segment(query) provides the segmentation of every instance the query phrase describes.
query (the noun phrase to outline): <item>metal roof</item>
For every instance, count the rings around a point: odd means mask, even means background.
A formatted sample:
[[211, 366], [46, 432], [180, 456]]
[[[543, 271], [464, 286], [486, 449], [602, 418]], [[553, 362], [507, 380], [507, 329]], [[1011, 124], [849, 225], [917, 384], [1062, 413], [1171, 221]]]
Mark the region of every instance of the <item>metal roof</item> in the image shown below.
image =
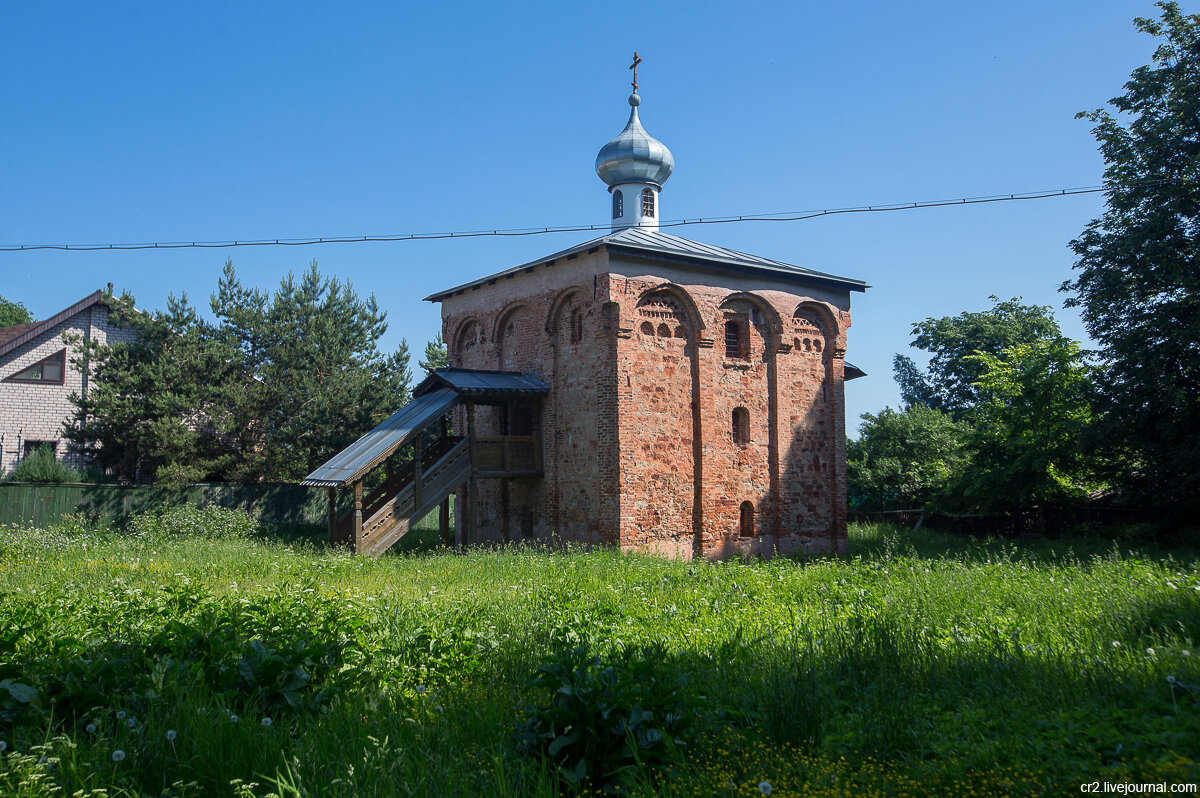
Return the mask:
[[450, 388], [440, 388], [416, 398], [310, 474], [302, 481], [301, 485], [336, 487], [357, 481], [391, 454], [409, 441], [426, 426], [444, 413], [459, 401], [459, 394]]
[[417, 388], [415, 392], [418, 396], [439, 386], [445, 386], [465, 397], [470, 398], [503, 395], [543, 395], [549, 392], [549, 387], [536, 378], [516, 372], [476, 370], [446, 367], [434, 370]]
[[641, 124], [637, 108], [641, 98], [634, 94], [628, 99], [632, 110], [627, 124], [620, 134], [604, 145], [597, 155], [596, 162], [597, 175], [611, 188], [624, 183], [650, 183], [660, 186], [669, 178], [674, 169], [674, 159], [668, 148], [648, 133]]
[[833, 284], [851, 291], [865, 291], [868, 286], [863, 281], [842, 277], [683, 238], [658, 231], [635, 227], [629, 227], [542, 258], [430, 295], [425, 301], [437, 302], [456, 293], [523, 272], [601, 246], [617, 251], [691, 264], [730, 268], [805, 282]]
[[844, 380], [847, 381], [867, 376], [866, 372], [860, 368], [846, 361], [844, 364]]

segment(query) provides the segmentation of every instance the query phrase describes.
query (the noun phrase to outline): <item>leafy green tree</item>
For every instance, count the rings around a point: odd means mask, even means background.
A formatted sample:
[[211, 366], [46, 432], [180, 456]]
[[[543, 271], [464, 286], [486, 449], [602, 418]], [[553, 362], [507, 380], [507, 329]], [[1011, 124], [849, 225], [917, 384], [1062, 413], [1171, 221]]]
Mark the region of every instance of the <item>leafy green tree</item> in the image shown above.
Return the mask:
[[33, 319], [28, 309], [21, 303], [8, 300], [0, 295], [0, 328], [26, 323], [31, 323]]
[[289, 481], [299, 479], [408, 401], [411, 377], [406, 343], [389, 355], [377, 346], [387, 324], [373, 297], [361, 300], [349, 284], [322, 276], [314, 261], [300, 280], [289, 274], [273, 294], [243, 287], [229, 261], [209, 302], [218, 324], [206, 322], [182, 299], [171, 298], [165, 313], [147, 314], [132, 310], [132, 297], [113, 302], [114, 321], [137, 332], [136, 342], [102, 345], [86, 341], [77, 368], [87, 359], [94, 373], [86, 400], [76, 396], [77, 413], [67, 436], [97, 461], [131, 475], [137, 470], [161, 482], [183, 484], [203, 479], [246, 481]]
[[876, 415], [863, 414], [859, 439], [847, 442], [848, 487], [852, 505], [857, 509], [874, 510], [920, 508], [941, 494], [966, 463], [965, 442], [971, 431], [970, 426], [940, 411], [917, 403], [901, 411], [886, 408]]
[[427, 342], [424, 354], [424, 358], [419, 361], [419, 366], [427, 372], [430, 372], [438, 368], [443, 368], [448, 366], [448, 352], [440, 330], [433, 341]]
[[971, 411], [972, 430], [967, 439], [968, 460], [945, 495], [943, 503], [969, 510], [1006, 511], [1082, 499], [1100, 487], [1098, 462], [1083, 444], [1092, 422], [1093, 369], [1079, 343], [1063, 339], [1049, 339], [1013, 346], [998, 354], [984, 353], [968, 356], [981, 372], [977, 385], [982, 399]]
[[1018, 297], [1003, 302], [992, 295], [993, 308], [980, 312], [965, 312], [953, 317], [929, 318], [914, 324], [912, 346], [932, 353], [928, 367], [923, 373], [911, 358], [897, 354], [894, 361], [894, 372], [904, 406], [924, 405], [960, 417], [980, 400], [980, 388], [976, 385], [982, 374], [982, 364], [970, 357], [978, 352], [997, 354], [1010, 347], [1045, 339], [1062, 339], [1062, 334], [1048, 306], [1022, 305]]
[[75, 338], [81, 352], [72, 362], [76, 368], [91, 367], [87, 397], [73, 396], [77, 414], [65, 428], [65, 436], [97, 466], [114, 470], [128, 478], [151, 477], [168, 484], [182, 484], [221, 476], [219, 466], [228, 446], [221, 429], [228, 412], [234, 374], [230, 357], [215, 329], [200, 318], [185, 297], [169, 297], [166, 311], [147, 314], [134, 309], [132, 296], [126, 293], [119, 298], [107, 297], [112, 323], [137, 333], [133, 341], [106, 344]]
[[1064, 283], [1063, 290], [1075, 293], [1066, 304], [1080, 307], [1087, 330], [1099, 344], [1102, 367], [1098, 375], [1103, 411], [1099, 426], [1100, 439], [1115, 451], [1131, 453], [1123, 461], [1123, 481], [1135, 496], [1187, 508], [1200, 503], [1200, 303], [1200, 14], [1184, 15], [1176, 2], [1160, 2], [1161, 20], [1135, 19], [1138, 30], [1162, 39], [1151, 64], [1134, 70], [1121, 95], [1109, 101], [1116, 113], [1103, 109], [1080, 114], [1097, 124], [1093, 130], [1105, 161], [1106, 210], [1070, 245], [1078, 257], [1075, 279]]

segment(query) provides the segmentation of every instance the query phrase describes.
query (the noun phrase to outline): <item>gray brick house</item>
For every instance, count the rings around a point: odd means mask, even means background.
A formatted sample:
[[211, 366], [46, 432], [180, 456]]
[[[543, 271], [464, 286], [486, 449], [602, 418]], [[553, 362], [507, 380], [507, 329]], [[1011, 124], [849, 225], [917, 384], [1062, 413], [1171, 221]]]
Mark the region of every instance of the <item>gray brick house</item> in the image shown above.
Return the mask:
[[88, 375], [71, 368], [71, 359], [78, 354], [78, 347], [64, 341], [64, 334], [77, 334], [84, 339], [107, 343], [133, 339], [134, 332], [111, 325], [104, 292], [99, 290], [45, 320], [0, 328], [0, 474], [9, 472], [24, 456], [45, 444], [53, 445], [60, 460], [75, 466], [84, 465], [81, 456], [69, 449], [62, 433], [63, 424], [75, 414], [70, 394], [87, 395]]

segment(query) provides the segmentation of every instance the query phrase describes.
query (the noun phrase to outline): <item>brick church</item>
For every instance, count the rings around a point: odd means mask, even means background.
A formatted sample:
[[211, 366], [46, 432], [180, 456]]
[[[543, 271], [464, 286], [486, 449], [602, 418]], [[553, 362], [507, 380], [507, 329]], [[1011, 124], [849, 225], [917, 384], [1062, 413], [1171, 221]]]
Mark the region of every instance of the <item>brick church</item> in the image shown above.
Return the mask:
[[[447, 542], [569, 541], [686, 558], [846, 549], [846, 501], [844, 382], [863, 373], [844, 362], [851, 292], [867, 288], [863, 282], [692, 241], [660, 231], [661, 193], [674, 168], [673, 156], [640, 123], [635, 83], [628, 123], [597, 155], [595, 171], [608, 188], [612, 231], [608, 235], [432, 295], [427, 300], [440, 303], [450, 365], [419, 385], [412, 409], [361, 440], [357, 461], [334, 459], [305, 483], [331, 487], [352, 484], [353, 478], [440, 413], [447, 443], [432, 454], [417, 452], [415, 481], [441, 481], [425, 491], [421, 511], [454, 492], [456, 530], [445, 530]], [[401, 510], [386, 510], [387, 490], [371, 502], [356, 488], [358, 521], [331, 518], [331, 535], [353, 540], [359, 551], [378, 551], [390, 544], [369, 520], [418, 511], [415, 497]], [[433, 478], [426, 476], [452, 459], [451, 445], [472, 449]]]

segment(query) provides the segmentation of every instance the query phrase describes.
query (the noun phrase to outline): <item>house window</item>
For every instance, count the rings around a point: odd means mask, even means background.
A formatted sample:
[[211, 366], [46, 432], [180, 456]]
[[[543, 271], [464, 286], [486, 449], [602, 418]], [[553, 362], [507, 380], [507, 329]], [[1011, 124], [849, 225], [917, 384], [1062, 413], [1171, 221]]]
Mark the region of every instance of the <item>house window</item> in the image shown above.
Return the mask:
[[22, 459], [26, 458], [33, 454], [43, 447], [48, 447], [57, 458], [58, 440], [33, 440], [27, 439], [23, 442], [22, 451]]
[[618, 189], [613, 190], [613, 206], [612, 219], [623, 218], [623, 197], [622, 192]]
[[746, 501], [741, 504], [740, 513], [740, 536], [744, 538], [753, 537], [755, 533], [754, 528], [754, 508], [752, 502]]
[[749, 442], [749, 414], [747, 409], [743, 407], [739, 407], [732, 410], [732, 437], [735, 443], [741, 446], [746, 446]]
[[642, 192], [642, 216], [646, 218], [654, 218], [655, 214], [655, 199], [653, 190], [649, 188], [645, 188]]
[[58, 352], [19, 372], [7, 378], [6, 381], [11, 382], [55, 384], [63, 385], [65, 368], [65, 348]]
[[725, 322], [725, 357], [731, 359], [747, 359], [746, 346], [747, 342], [743, 322], [736, 319], [732, 319]]

